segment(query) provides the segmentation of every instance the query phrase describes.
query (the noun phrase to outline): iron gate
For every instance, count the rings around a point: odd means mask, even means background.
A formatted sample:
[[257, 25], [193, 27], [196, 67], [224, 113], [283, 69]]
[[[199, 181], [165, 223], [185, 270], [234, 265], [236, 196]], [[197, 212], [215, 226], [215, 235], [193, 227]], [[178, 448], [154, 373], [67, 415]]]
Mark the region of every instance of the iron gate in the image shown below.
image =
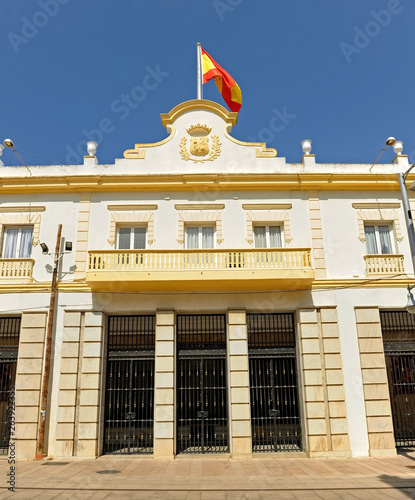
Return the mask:
[[153, 452], [154, 396], [155, 324], [155, 316], [150, 314], [145, 316], [110, 316], [108, 322], [109, 341], [108, 350], [104, 440], [104, 453], [117, 454], [147, 454]]
[[381, 311], [380, 314], [385, 355], [386, 367], [388, 375], [389, 388], [396, 448], [415, 447], [415, 321], [414, 316], [405, 311]]
[[16, 372], [17, 359], [21, 318], [19, 317], [0, 317], [0, 455], [4, 455], [8, 453], [10, 437], [10, 429], [9, 416], [13, 416], [14, 406], [14, 387]]
[[301, 427], [299, 411], [295, 346], [294, 315], [290, 313], [277, 313], [273, 314], [247, 314], [251, 409], [252, 445], [254, 452], [268, 452], [301, 451]]
[[219, 453], [228, 451], [228, 434], [226, 372], [226, 315], [208, 315], [177, 315], [177, 324], [178, 353], [177, 388], [177, 424], [178, 428], [177, 453]]

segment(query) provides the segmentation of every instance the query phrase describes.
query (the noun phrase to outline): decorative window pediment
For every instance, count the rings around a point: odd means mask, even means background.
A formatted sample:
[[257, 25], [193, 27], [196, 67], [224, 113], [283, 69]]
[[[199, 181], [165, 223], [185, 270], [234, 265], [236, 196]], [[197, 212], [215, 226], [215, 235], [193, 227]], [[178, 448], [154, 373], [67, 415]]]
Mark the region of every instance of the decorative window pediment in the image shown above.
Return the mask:
[[2, 234], [4, 226], [33, 226], [32, 243], [33, 246], [38, 246], [39, 240], [41, 214], [39, 213], [45, 210], [45, 206], [28, 207], [24, 206], [2, 207], [0, 205], [0, 234]]
[[222, 214], [221, 210], [224, 208], [224, 204], [199, 203], [197, 204], [176, 204], [175, 207], [178, 211], [178, 237], [177, 241], [181, 244], [184, 244], [185, 238], [185, 225], [188, 224], [200, 225], [213, 224], [215, 225], [215, 232], [217, 245], [223, 243], [222, 226]]
[[353, 208], [357, 209], [357, 213], [359, 236], [359, 241], [366, 242], [365, 225], [386, 225], [390, 224], [393, 225], [397, 241], [401, 242], [403, 239], [399, 217], [398, 207], [400, 207], [400, 203], [385, 202], [385, 203], [376, 202], [372, 203], [352, 203]]
[[252, 245], [254, 238], [254, 233], [253, 226], [257, 223], [264, 223], [268, 225], [281, 225], [283, 229], [284, 239], [285, 243], [288, 244], [292, 241], [291, 232], [289, 211], [292, 207], [292, 204], [278, 204], [266, 203], [262, 204], [256, 203], [258, 204], [243, 204], [242, 206], [246, 211], [246, 220], [247, 242]]
[[116, 241], [117, 231], [117, 224], [129, 225], [133, 226], [135, 224], [146, 224], [147, 228], [147, 243], [151, 245], [154, 241], [154, 211], [159, 207], [156, 205], [143, 205], [139, 204], [135, 205], [129, 204], [131, 205], [109, 205], [107, 209], [111, 211], [110, 230], [110, 235], [108, 240], [111, 245], [114, 245]]

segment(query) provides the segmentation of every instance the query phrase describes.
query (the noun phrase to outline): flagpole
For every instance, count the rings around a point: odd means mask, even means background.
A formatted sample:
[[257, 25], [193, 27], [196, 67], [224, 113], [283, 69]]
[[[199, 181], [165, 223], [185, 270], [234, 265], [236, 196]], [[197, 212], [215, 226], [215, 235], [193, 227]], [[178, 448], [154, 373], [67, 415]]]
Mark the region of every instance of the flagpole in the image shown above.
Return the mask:
[[202, 86], [203, 85], [202, 78], [202, 64], [201, 47], [201, 43], [197, 43], [197, 99], [203, 99], [203, 95]]

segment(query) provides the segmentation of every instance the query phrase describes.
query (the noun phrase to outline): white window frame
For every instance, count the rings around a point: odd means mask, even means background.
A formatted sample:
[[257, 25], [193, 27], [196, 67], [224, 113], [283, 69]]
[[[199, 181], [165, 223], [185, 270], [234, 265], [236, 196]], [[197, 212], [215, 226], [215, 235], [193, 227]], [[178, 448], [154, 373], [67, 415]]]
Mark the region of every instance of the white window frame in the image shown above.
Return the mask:
[[[17, 259], [22, 258], [27, 259], [31, 258], [33, 244], [34, 230], [34, 226], [30, 224], [26, 225], [11, 225], [3, 226], [1, 246], [1, 256], [3, 257], [5, 252], [6, 242], [7, 238], [6, 234], [9, 229], [17, 229], [19, 230], [17, 238], [17, 242], [16, 247], [15, 256], [11, 257], [4, 257], [4, 258]], [[22, 230], [31, 228], [32, 232], [32, 238], [29, 255], [26, 257], [17, 257], [20, 253], [20, 249], [22, 237]]]
[[[255, 244], [255, 228], [258, 227], [265, 227], [266, 246], [265, 248], [267, 249], [278, 248], [283, 248], [284, 246], [285, 241], [284, 234], [284, 224], [269, 224], [259, 223], [253, 225], [253, 239]], [[271, 247], [270, 244], [270, 239], [269, 228], [272, 227], [280, 227], [281, 246], [279, 247]], [[260, 247], [256, 247], [255, 245], [255, 248], [260, 250], [262, 248]]]
[[[214, 224], [199, 224], [195, 223], [197, 224], [186, 224], [184, 230], [185, 228], [184, 234], [185, 232], [185, 249], [194, 250], [208, 250], [208, 248], [203, 248], [202, 245], [203, 240], [202, 237], [202, 228], [208, 227], [213, 228], [213, 245], [212, 249], [216, 248], [216, 225]], [[191, 248], [189, 248], [188, 243], [188, 236], [187, 229], [190, 227], [196, 227], [199, 229], [198, 234], [198, 244], [199, 244], [197, 249]]]
[[[143, 250], [147, 248], [147, 238], [148, 230], [147, 225], [133, 224], [134, 225], [128, 224], [117, 224], [116, 231], [116, 248], [120, 250]], [[145, 245], [143, 249], [134, 249], [134, 229], [136, 229], [137, 228], [144, 228], [145, 230]], [[130, 248], [128, 249], [120, 249], [119, 246], [120, 234], [119, 230], [122, 228], [128, 228], [131, 230], [130, 233]]]
[[[379, 232], [379, 226], [386, 226], [389, 228], [389, 232], [392, 250], [392, 254], [397, 254], [397, 250], [396, 239], [394, 229], [394, 224], [386, 222], [364, 222], [364, 230], [368, 226], [374, 226], [376, 245], [377, 245], [378, 253], [372, 255], [388, 255], [382, 253], [381, 249], [382, 249]], [[367, 245], [366, 247], [366, 251], [369, 256], [369, 254], [367, 251]], [[365, 233], [366, 236], [366, 230]]]

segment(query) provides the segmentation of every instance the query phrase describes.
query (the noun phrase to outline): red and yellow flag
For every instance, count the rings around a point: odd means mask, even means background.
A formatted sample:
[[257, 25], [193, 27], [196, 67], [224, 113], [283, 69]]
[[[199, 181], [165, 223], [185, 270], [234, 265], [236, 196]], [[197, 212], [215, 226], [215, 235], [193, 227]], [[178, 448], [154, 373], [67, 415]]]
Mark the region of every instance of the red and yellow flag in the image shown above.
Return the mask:
[[242, 104], [242, 96], [240, 88], [232, 77], [202, 48], [201, 50], [202, 56], [202, 62], [203, 84], [214, 78], [216, 84], [223, 98], [231, 111], [239, 112]]

